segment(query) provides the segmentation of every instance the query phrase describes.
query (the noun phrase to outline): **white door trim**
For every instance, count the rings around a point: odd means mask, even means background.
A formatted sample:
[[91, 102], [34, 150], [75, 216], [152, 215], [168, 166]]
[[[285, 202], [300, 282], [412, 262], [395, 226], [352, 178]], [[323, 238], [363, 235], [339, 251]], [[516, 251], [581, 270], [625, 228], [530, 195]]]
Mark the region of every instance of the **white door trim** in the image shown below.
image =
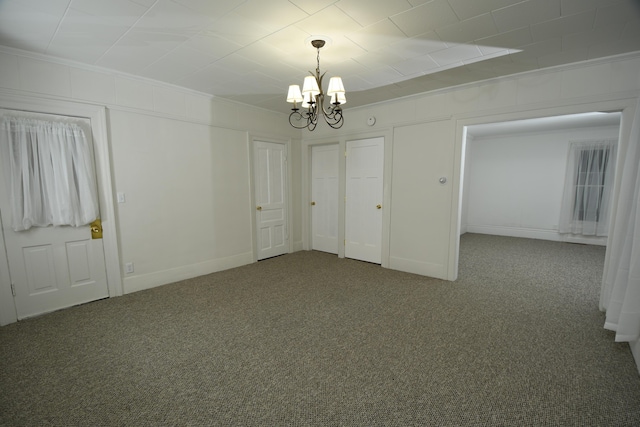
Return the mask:
[[293, 196], [292, 191], [293, 173], [292, 164], [294, 163], [291, 158], [291, 139], [281, 139], [256, 135], [249, 135], [248, 141], [249, 143], [248, 151], [250, 159], [250, 177], [251, 213], [252, 241], [253, 263], [258, 261], [257, 231], [256, 212], [257, 214], [256, 206], [255, 169], [255, 161], [254, 156], [255, 142], [258, 141], [280, 144], [284, 144], [287, 158], [286, 169], [287, 217], [286, 221], [288, 233], [288, 246], [287, 253], [293, 252], [294, 231], [292, 226], [293, 210]]
[[[63, 115], [88, 118], [91, 122], [91, 127], [94, 140], [96, 172], [100, 209], [103, 228], [103, 241], [108, 288], [110, 297], [123, 295], [122, 280], [118, 247], [117, 226], [113, 196], [110, 150], [108, 140], [106, 110], [105, 106], [37, 98], [4, 93], [0, 90], [0, 108], [50, 114]], [[8, 266], [5, 248], [3, 243], [0, 250], [0, 325], [16, 322], [17, 318], [8, 271]]]

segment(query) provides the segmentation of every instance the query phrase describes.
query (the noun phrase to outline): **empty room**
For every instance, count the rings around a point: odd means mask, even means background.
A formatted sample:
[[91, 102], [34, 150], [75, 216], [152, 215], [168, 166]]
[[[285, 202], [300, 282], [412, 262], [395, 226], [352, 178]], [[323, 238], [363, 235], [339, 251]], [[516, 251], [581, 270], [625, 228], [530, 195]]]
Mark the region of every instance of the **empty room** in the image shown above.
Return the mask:
[[640, 425], [640, 3], [636, 0], [225, 0], [0, 0], [0, 426], [306, 425], [465, 426], [487, 425], [630, 426]]

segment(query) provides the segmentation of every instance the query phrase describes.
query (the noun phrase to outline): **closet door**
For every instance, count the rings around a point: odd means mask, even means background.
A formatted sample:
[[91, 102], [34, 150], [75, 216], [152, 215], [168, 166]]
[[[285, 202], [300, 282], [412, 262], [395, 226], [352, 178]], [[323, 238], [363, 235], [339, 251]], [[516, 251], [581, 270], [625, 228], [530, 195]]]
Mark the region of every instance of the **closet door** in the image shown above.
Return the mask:
[[384, 138], [372, 138], [363, 140], [347, 141], [346, 168], [345, 257], [380, 264], [382, 256], [382, 218], [384, 151]]
[[331, 253], [338, 254], [338, 217], [339, 163], [339, 147], [336, 143], [332, 145], [312, 146], [312, 200], [311, 205], [312, 227], [312, 249]]
[[254, 164], [255, 192], [257, 243], [257, 259], [259, 260], [284, 254], [289, 252], [289, 241], [287, 225], [287, 194], [286, 173], [287, 169], [286, 144], [261, 141], [254, 141]]

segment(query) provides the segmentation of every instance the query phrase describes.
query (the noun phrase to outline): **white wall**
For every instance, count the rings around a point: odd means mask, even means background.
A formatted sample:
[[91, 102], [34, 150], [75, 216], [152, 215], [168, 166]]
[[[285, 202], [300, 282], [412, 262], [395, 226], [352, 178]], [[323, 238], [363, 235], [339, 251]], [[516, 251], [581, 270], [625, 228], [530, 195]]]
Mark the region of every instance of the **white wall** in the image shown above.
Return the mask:
[[[50, 103], [70, 101], [107, 107], [109, 147], [114, 201], [118, 191], [126, 195], [126, 203], [116, 204], [118, 245], [118, 255], [121, 266], [131, 261], [134, 265], [134, 274], [122, 273], [124, 293], [130, 292], [253, 262], [253, 225], [250, 140], [254, 136], [289, 141], [291, 152], [299, 158], [299, 131], [290, 128], [285, 115], [245, 106], [163, 84], [13, 50], [1, 48], [0, 53], [0, 103], [15, 95]], [[301, 248], [300, 184], [294, 179], [292, 191], [294, 215], [291, 234], [294, 248]], [[299, 162], [293, 162], [291, 171], [299, 174]]]
[[468, 232], [563, 241], [606, 244], [606, 238], [591, 239], [575, 237], [570, 238], [557, 232], [563, 194], [569, 145], [571, 141], [618, 138], [619, 127], [606, 126], [558, 131], [546, 131], [508, 135], [475, 137], [472, 141], [467, 143], [466, 163], [468, 161], [466, 183], [464, 189], [467, 205], [462, 208], [467, 217], [462, 219]]
[[[385, 175], [392, 174], [391, 203], [383, 212], [390, 222], [388, 233], [389, 244], [387, 263], [393, 268], [455, 281], [457, 274], [459, 232], [458, 214], [462, 210], [460, 201], [463, 129], [469, 125], [598, 111], [626, 110], [637, 101], [640, 90], [640, 55], [636, 54], [532, 72], [500, 79], [417, 95], [403, 99], [357, 108], [345, 108], [345, 126], [336, 132], [319, 127], [313, 135], [303, 132], [303, 142], [307, 144], [320, 143], [327, 140], [391, 134], [387, 142], [393, 146], [393, 158]], [[625, 120], [623, 111], [623, 134], [629, 134], [630, 121]], [[366, 120], [370, 115], [377, 118], [375, 126], [369, 127]], [[448, 179], [444, 186], [436, 179], [441, 176]], [[307, 189], [303, 188], [302, 200], [308, 198]]]
[[[294, 249], [302, 248], [303, 223], [309, 225], [304, 202], [309, 196], [304, 176], [307, 166], [300, 163], [305, 156], [298, 145], [301, 134], [306, 143], [384, 136], [389, 148], [385, 176], [389, 177], [386, 192], [383, 264], [395, 268], [452, 280], [457, 276], [457, 251], [462, 129], [465, 125], [618, 108], [635, 100], [640, 90], [640, 55], [631, 55], [539, 71], [363, 107], [345, 109], [346, 125], [338, 131], [319, 127], [313, 134], [301, 133], [288, 126], [286, 116], [228, 102], [186, 90], [10, 50], [0, 50], [0, 101], [3, 93], [18, 94], [42, 99], [74, 101], [106, 106], [108, 110], [114, 191], [127, 193], [127, 204], [117, 205], [120, 261], [135, 263], [135, 273], [125, 276], [125, 292], [152, 286], [180, 278], [251, 261], [252, 234], [251, 223], [250, 152], [248, 142], [253, 136], [291, 140], [292, 208]], [[373, 114], [378, 119], [374, 127], [368, 127], [365, 120]], [[438, 177], [447, 177], [447, 184], [439, 184]], [[188, 188], [199, 189], [189, 194]]]

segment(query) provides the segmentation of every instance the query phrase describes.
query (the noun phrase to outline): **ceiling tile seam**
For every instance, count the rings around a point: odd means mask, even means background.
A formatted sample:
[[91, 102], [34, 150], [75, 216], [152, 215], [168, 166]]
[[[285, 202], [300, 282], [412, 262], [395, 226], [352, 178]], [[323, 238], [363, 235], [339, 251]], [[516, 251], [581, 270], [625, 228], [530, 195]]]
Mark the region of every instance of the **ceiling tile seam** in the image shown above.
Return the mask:
[[458, 22], [462, 22], [463, 20], [458, 14], [453, 6], [450, 2], [450, 0], [446, 0], [446, 1], [449, 6], [449, 7], [458, 20]]
[[320, 12], [332, 6], [337, 5], [335, 4], [339, 2], [339, 0], [333, 1], [335, 2], [330, 3], [323, 7], [319, 9], [312, 14], [309, 13], [290, 0], [287, 1], [308, 15], [308, 17]]
[[193, 89], [173, 83], [166, 82], [135, 74], [98, 65], [85, 63], [70, 59], [53, 56], [49, 54], [34, 52], [16, 48], [0, 45], [0, 53], [6, 53], [38, 61], [45, 61], [65, 67], [69, 67], [87, 71], [101, 73], [113, 76], [115, 78], [122, 78], [158, 87], [176, 90], [182, 92], [201, 96], [212, 97], [216, 95]]
[[[235, 7], [218, 17], [210, 19], [212, 23], [219, 20], [224, 18], [228, 15], [232, 13], [236, 10], [241, 6], [247, 2], [247, 0], [246, 0], [239, 4]], [[189, 10], [195, 14], [199, 14], [201, 13], [191, 7], [187, 4], [183, 3], [175, 3]], [[156, 4], [158, 0], [154, 3], [155, 4], [148, 9], [151, 9]]]
[[[369, 53], [374, 52], [366, 48], [360, 44], [349, 35], [353, 34], [351, 33], [347, 34], [344, 34], [344, 37], [360, 48], [365, 52]], [[381, 20], [380, 22], [384, 21], [385, 20]], [[368, 28], [366, 27], [361, 27], [364, 28]], [[374, 25], [376, 24], [371, 24]], [[365, 64], [360, 64], [363, 65]]]
[[[184, 41], [168, 51], [157, 59], [157, 60], [149, 64], [143, 68], [138, 71], [140, 74], [144, 72], [162, 60], [182, 46], [184, 45], [194, 38], [199, 32], [194, 35], [188, 38]], [[200, 70], [195, 70], [195, 71], [187, 75], [182, 76], [179, 80], [189, 77], [198, 72]], [[203, 69], [215, 63], [217, 60], [207, 64]], [[161, 34], [163, 33], [158, 33]]]
[[[189, 38], [167, 52], [155, 61], [143, 68], [140, 72], [143, 72], [166, 57], [180, 47], [187, 43], [198, 35], [206, 35], [208, 26], [199, 29]], [[242, 49], [254, 45], [264, 38], [274, 34], [283, 29], [281, 29], [270, 33], [250, 43], [243, 46], [239, 49], [230, 52], [205, 65], [202, 69], [212, 66], [218, 62], [236, 53]], [[223, 19], [246, 2], [246, 1], [237, 6], [233, 9], [216, 19], [210, 21], [210, 25], [218, 21]], [[196, 70], [191, 73], [183, 76], [178, 80], [186, 79], [203, 70]], [[235, 43], [234, 41], [224, 37], [224, 36], [214, 33], [215, 36], [228, 42]], [[312, 15], [302, 10], [302, 12], [308, 15], [305, 19]], [[293, 2], [292, 4], [297, 7]], [[186, 7], [190, 10], [193, 9]], [[290, 25], [284, 28], [290, 27]]]
[[71, 0], [67, 5], [64, 13], [61, 18], [58, 22], [55, 30], [53, 34], [49, 40], [46, 47], [43, 53], [47, 53], [52, 43], [59, 31], [61, 27], [63, 22], [67, 16], [71, 7]]
[[112, 43], [112, 44], [100, 57], [95, 60], [93, 64], [96, 65], [112, 50], [114, 46], [120, 42], [124, 37], [128, 35], [131, 31], [155, 6], [159, 0], [156, 0], [153, 5], [146, 10], [144, 14], [143, 14], [133, 23], [129, 27], [116, 41]]
[[[230, 56], [247, 47], [253, 46], [262, 40], [279, 32], [288, 28], [294, 27], [302, 30], [311, 36], [312, 34], [296, 25], [302, 21], [311, 17], [317, 13], [330, 7], [336, 3], [334, 3], [329, 5], [312, 14], [310, 14], [299, 7], [290, 1], [288, 2], [297, 8], [307, 15], [307, 16], [293, 22], [286, 26], [271, 32], [245, 45], [242, 45], [240, 49], [237, 49], [227, 54], [208, 64], [207, 67], [211, 66], [220, 61]], [[221, 35], [214, 33], [215, 36], [232, 43], [236, 43], [234, 41]], [[212, 22], [215, 23], [229, 14], [230, 12]], [[206, 35], [205, 31], [201, 31], [191, 37], [194, 37], [199, 34]], [[368, 51], [350, 39], [348, 39], [364, 50]], [[356, 22], [353, 18], [345, 13], [349, 17]], [[234, 9], [235, 11], [240, 5]]]
[[[337, 2], [333, 4], [345, 15], [355, 22], [362, 28], [366, 28], [370, 25], [364, 25], [358, 20], [353, 16], [348, 13], [348, 11], [344, 10], [340, 5], [340, 1]], [[383, 21], [385, 19], [378, 21], [379, 22]], [[369, 24], [372, 25], [374, 24]]]

